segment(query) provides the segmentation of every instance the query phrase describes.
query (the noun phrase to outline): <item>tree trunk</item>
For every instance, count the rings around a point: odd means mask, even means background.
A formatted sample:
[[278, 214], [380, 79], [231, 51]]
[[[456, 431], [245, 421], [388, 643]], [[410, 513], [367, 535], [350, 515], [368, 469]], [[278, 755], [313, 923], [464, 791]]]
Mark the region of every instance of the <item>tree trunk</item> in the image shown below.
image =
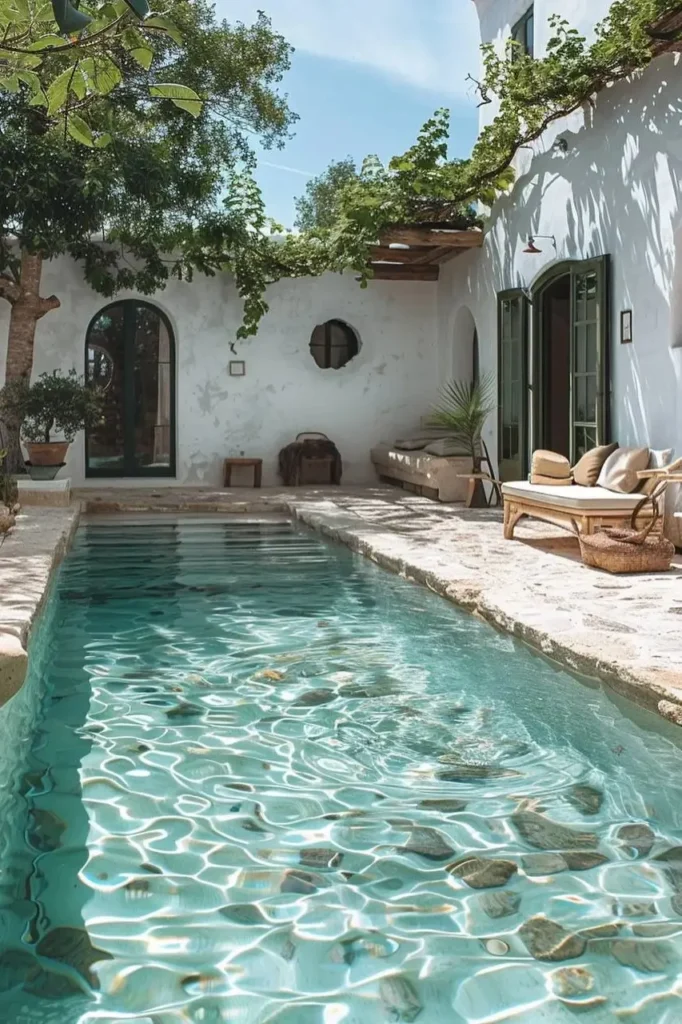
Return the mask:
[[[30, 381], [33, 364], [34, 346], [37, 323], [46, 313], [61, 306], [56, 296], [40, 298], [40, 288], [43, 260], [41, 254], [33, 254], [22, 250], [21, 265], [18, 282], [5, 277], [0, 278], [0, 295], [8, 300], [11, 306], [5, 373], [6, 382], [24, 377]], [[20, 423], [6, 422], [1, 424], [2, 444], [7, 450], [4, 468], [6, 473], [22, 472], [24, 466], [20, 443]]]

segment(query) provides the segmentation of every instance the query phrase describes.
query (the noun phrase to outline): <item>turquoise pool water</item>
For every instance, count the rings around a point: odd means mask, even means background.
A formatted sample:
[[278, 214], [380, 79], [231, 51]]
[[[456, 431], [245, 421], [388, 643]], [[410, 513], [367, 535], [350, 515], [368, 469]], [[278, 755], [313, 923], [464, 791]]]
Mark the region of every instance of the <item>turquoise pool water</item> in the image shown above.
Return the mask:
[[[3, 743], [0, 765], [4, 794], [0, 875], [0, 1020], [9, 1024], [223, 1024], [334, 1024], [606, 1021], [671, 1024], [682, 1020], [682, 754], [678, 730], [565, 673], [432, 595], [287, 523], [168, 521], [146, 525], [84, 525], [60, 573], [55, 595], [34, 643], [32, 673], [20, 700], [36, 705], [24, 745]], [[11, 702], [0, 714], [0, 726], [17, 738]]]

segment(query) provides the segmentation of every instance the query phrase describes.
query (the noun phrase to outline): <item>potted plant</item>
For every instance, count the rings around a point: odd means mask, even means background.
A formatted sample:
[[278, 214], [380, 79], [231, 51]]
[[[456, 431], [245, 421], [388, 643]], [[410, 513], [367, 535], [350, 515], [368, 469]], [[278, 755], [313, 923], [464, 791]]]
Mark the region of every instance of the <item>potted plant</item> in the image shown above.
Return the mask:
[[79, 376], [74, 369], [64, 376], [61, 371], [42, 374], [34, 384], [30, 385], [24, 380], [11, 381], [0, 391], [0, 415], [9, 422], [21, 423], [21, 436], [30, 457], [26, 464], [31, 476], [37, 479], [53, 479], [64, 464], [69, 445], [80, 430], [94, 426], [101, 415], [101, 396], [98, 390]]
[[[482, 462], [486, 462], [492, 477], [492, 468], [482, 434], [487, 419], [497, 406], [495, 399], [495, 380], [493, 374], [488, 374], [475, 381], [452, 381], [443, 386], [438, 404], [429, 420], [433, 426], [442, 427], [447, 435], [455, 442], [462, 452], [472, 457], [472, 473], [478, 474], [482, 472]], [[472, 506], [486, 504], [482, 482], [479, 478], [476, 482], [475, 490], [471, 502]]]

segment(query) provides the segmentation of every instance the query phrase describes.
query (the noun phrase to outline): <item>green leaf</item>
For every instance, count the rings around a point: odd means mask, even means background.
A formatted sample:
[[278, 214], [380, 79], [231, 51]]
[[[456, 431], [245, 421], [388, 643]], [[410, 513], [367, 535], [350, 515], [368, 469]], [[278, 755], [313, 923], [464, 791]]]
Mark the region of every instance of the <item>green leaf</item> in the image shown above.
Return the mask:
[[150, 68], [154, 55], [154, 51], [147, 41], [142, 33], [137, 28], [128, 28], [121, 34], [121, 42], [132, 58], [146, 70]]
[[37, 51], [52, 47], [64, 47], [66, 41], [62, 37], [52, 34], [47, 34], [29, 44], [28, 49]]
[[29, 102], [28, 106], [41, 106], [48, 107], [48, 103], [47, 96], [41, 88], [38, 92], [34, 93]]
[[72, 71], [71, 67], [57, 77], [50, 85], [47, 90], [48, 114], [54, 114], [63, 106], [67, 99]]
[[106, 95], [119, 85], [122, 80], [122, 73], [116, 64], [107, 57], [98, 57], [96, 58], [87, 58], [81, 62], [81, 68], [86, 77], [93, 92], [102, 95]]
[[169, 99], [178, 107], [190, 113], [193, 117], [198, 117], [202, 110], [203, 106], [203, 102], [196, 92], [187, 86], [171, 83], [160, 83], [150, 87], [150, 95], [156, 98]]
[[178, 45], [182, 45], [183, 41], [182, 33], [172, 20], [164, 16], [153, 16], [146, 19], [142, 24], [142, 28], [156, 28], [164, 30]]
[[146, 70], [150, 69], [154, 56], [154, 52], [151, 48], [145, 47], [138, 47], [129, 51], [131, 57]]
[[111, 134], [106, 132], [98, 136], [94, 141], [94, 148], [105, 148], [109, 146], [113, 140]]
[[47, 0], [37, 11], [33, 19], [35, 23], [54, 22], [54, 14], [51, 0]]
[[93, 147], [95, 143], [94, 142], [92, 131], [83, 118], [76, 114], [72, 114], [68, 117], [67, 126], [68, 134], [77, 141], [86, 146]]
[[0, 76], [0, 90], [16, 93], [19, 91], [19, 81], [16, 73], [8, 76]]
[[72, 72], [72, 76], [70, 80], [70, 90], [75, 94], [78, 99], [84, 99], [87, 89], [87, 85], [85, 77], [81, 69], [77, 65]]
[[30, 13], [27, 0], [8, 0], [10, 1], [2, 4], [2, 19], [4, 23], [8, 23], [16, 24], [30, 20]]
[[16, 73], [18, 79], [28, 85], [33, 93], [42, 92], [40, 77], [32, 71], [28, 70], [18, 70]]

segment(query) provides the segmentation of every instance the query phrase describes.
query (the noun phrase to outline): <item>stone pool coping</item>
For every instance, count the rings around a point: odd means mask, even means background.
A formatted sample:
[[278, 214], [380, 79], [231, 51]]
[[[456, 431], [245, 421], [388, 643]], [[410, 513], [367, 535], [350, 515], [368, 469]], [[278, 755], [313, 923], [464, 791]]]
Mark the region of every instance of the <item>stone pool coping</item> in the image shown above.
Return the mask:
[[4, 540], [0, 548], [0, 707], [22, 687], [26, 675], [28, 660], [27, 649], [32, 627], [46, 598], [55, 569], [68, 549], [79, 519], [79, 505], [67, 507], [51, 508], [30, 505], [18, 515], [16, 527]]
[[[75, 493], [76, 503], [69, 509], [32, 509], [0, 551], [0, 703], [7, 699], [3, 685], [3, 644], [20, 643], [25, 673], [27, 639], [51, 579], [76, 527], [81, 506], [86, 513], [174, 513], [285, 514], [361, 554], [385, 568], [417, 582], [520, 639], [553, 660], [578, 673], [599, 679], [634, 701], [682, 725], [682, 558], [668, 574], [616, 577], [585, 568], [578, 557], [576, 541], [564, 532], [538, 522], [519, 526], [517, 541], [504, 541], [499, 510], [468, 510], [456, 505], [441, 505], [391, 487], [243, 491], [219, 491], [174, 487], [166, 490], [134, 489], [87, 489]], [[7, 574], [5, 555], [14, 557], [14, 573]], [[21, 540], [27, 525], [33, 530], [33, 540]]]

